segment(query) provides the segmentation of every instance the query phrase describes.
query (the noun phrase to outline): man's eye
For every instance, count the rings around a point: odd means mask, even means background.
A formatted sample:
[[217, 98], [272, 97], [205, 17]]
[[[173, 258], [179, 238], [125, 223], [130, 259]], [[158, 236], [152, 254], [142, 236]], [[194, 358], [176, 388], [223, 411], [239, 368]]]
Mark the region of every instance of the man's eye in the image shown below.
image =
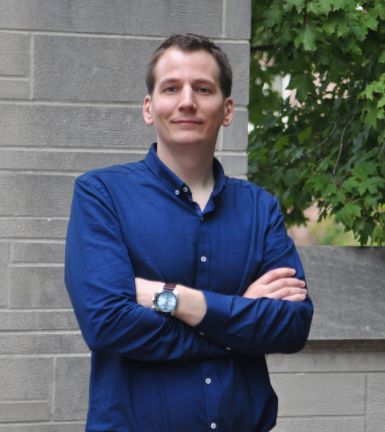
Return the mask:
[[210, 93], [210, 89], [207, 87], [199, 87], [198, 90], [199, 93], [204, 94], [208, 94]]
[[165, 88], [164, 91], [164, 92], [169, 93], [174, 93], [176, 91], [176, 87], [174, 86], [169, 86]]

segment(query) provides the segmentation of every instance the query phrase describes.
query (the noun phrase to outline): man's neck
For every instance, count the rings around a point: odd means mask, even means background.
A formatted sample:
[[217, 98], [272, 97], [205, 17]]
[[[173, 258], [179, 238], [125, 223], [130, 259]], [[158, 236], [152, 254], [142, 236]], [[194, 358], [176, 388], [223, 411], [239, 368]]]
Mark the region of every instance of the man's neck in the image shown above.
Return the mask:
[[193, 148], [193, 145], [189, 148], [184, 147], [181, 151], [170, 151], [168, 147], [158, 144], [157, 151], [158, 156], [163, 163], [170, 169], [190, 187], [190, 189], [204, 189], [213, 187], [213, 169], [214, 147], [211, 149], [206, 149], [202, 153], [201, 149]]
[[205, 151], [201, 151], [202, 149], [192, 146], [188, 149], [186, 145], [179, 151], [170, 151], [168, 147], [158, 144], [157, 153], [160, 160], [182, 180], [188, 185], [192, 193], [194, 201], [198, 203], [203, 210], [210, 196], [214, 186], [213, 164], [214, 152], [215, 147], [209, 148], [205, 147]]

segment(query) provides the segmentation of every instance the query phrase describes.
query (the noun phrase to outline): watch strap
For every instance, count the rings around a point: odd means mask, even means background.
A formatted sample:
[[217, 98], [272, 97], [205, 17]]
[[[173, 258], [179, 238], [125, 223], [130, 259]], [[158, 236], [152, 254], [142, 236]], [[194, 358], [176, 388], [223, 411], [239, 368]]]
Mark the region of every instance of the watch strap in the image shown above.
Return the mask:
[[165, 283], [163, 287], [164, 290], [168, 291], [173, 292], [174, 288], [175, 290], [176, 284], [174, 283]]

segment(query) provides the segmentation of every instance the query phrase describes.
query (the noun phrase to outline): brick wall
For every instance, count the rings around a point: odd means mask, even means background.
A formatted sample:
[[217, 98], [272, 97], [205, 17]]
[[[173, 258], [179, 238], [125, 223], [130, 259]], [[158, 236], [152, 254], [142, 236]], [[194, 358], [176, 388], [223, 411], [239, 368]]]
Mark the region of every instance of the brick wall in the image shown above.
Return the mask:
[[219, 43], [229, 55], [235, 72], [234, 95], [237, 106], [234, 124], [221, 135], [218, 144], [218, 155], [230, 175], [244, 176], [247, 168], [247, 118], [250, 15], [250, 0], [112, 0], [0, 0], [0, 274], [0, 432], [78, 432], [84, 429], [88, 379], [88, 351], [80, 336], [63, 284], [63, 255], [65, 234], [74, 177], [91, 168], [142, 159], [154, 137], [153, 129], [144, 125], [141, 112], [142, 101], [145, 94], [144, 71], [150, 55], [163, 38], [174, 32], [192, 32], [206, 34]]

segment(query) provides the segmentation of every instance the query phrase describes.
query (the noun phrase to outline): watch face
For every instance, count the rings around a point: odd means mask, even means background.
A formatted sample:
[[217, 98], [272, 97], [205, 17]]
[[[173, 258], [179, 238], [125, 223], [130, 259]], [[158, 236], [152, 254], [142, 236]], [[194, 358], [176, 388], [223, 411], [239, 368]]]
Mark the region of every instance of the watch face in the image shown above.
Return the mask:
[[161, 312], [168, 313], [172, 312], [176, 309], [177, 301], [175, 294], [169, 291], [163, 291], [157, 296], [156, 301], [156, 305], [157, 307]]

